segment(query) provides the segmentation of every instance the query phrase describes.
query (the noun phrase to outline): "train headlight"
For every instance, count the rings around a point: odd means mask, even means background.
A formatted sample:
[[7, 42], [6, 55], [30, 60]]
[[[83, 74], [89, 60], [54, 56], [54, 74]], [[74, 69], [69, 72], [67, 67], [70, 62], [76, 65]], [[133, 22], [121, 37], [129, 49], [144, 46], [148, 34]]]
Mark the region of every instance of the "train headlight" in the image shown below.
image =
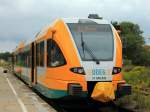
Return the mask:
[[113, 74], [117, 74], [121, 72], [121, 68], [119, 67], [113, 67], [112, 75]]
[[83, 67], [75, 67], [70, 69], [72, 72], [85, 75], [85, 73]]

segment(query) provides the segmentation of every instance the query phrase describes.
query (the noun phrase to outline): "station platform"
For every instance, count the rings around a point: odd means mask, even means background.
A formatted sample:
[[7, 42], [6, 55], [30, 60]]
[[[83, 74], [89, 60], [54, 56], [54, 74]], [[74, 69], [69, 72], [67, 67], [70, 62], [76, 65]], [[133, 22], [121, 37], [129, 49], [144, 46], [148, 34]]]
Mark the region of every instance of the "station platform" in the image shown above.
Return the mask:
[[20, 80], [15, 76], [13, 74], [7, 73], [3, 73], [3, 68], [0, 68], [0, 112], [56, 112], [56, 111], [53, 107], [48, 104], [35, 93]]

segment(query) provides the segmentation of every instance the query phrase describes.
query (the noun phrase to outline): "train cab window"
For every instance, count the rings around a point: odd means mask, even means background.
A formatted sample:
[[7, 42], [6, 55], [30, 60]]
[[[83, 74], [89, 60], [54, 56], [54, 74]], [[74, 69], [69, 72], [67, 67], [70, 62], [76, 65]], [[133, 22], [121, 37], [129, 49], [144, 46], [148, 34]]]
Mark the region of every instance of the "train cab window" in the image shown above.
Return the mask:
[[66, 61], [59, 47], [55, 41], [51, 39], [47, 40], [47, 55], [48, 53], [47, 58], [47, 66], [50, 67], [55, 67], [62, 66], [66, 64]]

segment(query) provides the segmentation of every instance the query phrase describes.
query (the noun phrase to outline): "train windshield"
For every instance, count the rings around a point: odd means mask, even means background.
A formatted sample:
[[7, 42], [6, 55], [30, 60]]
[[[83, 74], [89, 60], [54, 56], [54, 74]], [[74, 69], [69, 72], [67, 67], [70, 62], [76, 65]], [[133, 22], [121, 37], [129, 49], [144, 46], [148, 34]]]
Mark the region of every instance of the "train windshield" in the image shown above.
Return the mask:
[[87, 23], [69, 23], [67, 24], [71, 32], [78, 49], [80, 55], [83, 61], [89, 61], [93, 60], [98, 61], [109, 61], [113, 60], [113, 51], [114, 47], [113, 40], [113, 35], [111, 27], [109, 24], [105, 24]]

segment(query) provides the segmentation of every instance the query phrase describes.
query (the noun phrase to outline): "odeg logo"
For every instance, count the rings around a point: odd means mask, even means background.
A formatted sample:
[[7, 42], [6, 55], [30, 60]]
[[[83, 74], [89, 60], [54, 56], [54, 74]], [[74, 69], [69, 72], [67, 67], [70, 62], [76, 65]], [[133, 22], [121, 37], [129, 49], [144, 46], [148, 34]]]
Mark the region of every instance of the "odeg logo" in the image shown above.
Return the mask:
[[92, 71], [92, 75], [105, 75], [106, 74], [104, 69], [93, 69]]

